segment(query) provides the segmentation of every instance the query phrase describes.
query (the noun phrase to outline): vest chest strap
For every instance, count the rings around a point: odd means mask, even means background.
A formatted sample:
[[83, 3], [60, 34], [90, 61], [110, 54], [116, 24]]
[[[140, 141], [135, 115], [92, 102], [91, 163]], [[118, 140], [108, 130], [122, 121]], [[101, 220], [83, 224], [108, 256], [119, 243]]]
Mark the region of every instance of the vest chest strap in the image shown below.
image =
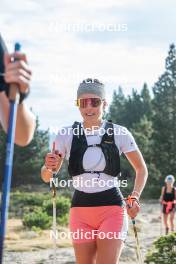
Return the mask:
[[103, 171], [89, 171], [85, 170], [85, 173], [98, 174], [103, 173]]
[[101, 144], [90, 144], [92, 145], [88, 145], [88, 147], [101, 147]]

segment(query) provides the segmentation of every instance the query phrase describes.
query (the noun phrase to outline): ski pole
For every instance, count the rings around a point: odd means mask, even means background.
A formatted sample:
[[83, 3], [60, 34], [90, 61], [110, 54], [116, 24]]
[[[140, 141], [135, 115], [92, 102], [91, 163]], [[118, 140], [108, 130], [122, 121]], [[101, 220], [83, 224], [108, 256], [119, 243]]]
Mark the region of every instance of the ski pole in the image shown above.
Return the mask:
[[131, 221], [132, 221], [133, 229], [135, 237], [136, 245], [136, 253], [139, 264], [143, 264], [143, 260], [141, 252], [140, 245], [139, 241], [138, 234], [136, 226], [136, 223], [134, 218], [132, 218]]
[[[141, 251], [140, 246], [138, 235], [138, 232], [137, 231], [135, 218], [131, 218], [133, 229], [135, 237], [136, 247], [136, 253], [137, 259], [139, 264], [143, 264], [143, 259]], [[126, 199], [128, 208], [131, 208], [133, 203], [132, 197], [130, 196], [129, 195], [127, 199]]]
[[[11, 183], [12, 173], [13, 160], [14, 146], [15, 133], [16, 123], [17, 105], [19, 100], [18, 87], [18, 85], [14, 83], [10, 85], [10, 92], [9, 97], [10, 107], [9, 118], [7, 135], [6, 148], [6, 155], [4, 173], [2, 189], [1, 213], [1, 217], [0, 236], [0, 264], [2, 264], [3, 259], [3, 255], [4, 243], [6, 231], [6, 225], [8, 217], [9, 198], [10, 194]], [[15, 52], [20, 51], [21, 47], [19, 43], [15, 43]], [[16, 60], [14, 57], [14, 61]]]
[[[56, 238], [57, 224], [57, 220], [56, 216], [57, 218], [56, 205], [56, 187], [53, 181], [56, 177], [57, 174], [56, 171], [53, 171], [53, 175], [52, 178], [53, 176], [51, 191], [52, 189], [52, 193], [53, 207], [53, 227], [52, 225], [54, 237], [53, 240], [53, 247], [54, 245], [53, 251], [54, 249], [53, 254], [53, 264], [56, 264], [56, 257], [57, 243]], [[52, 154], [53, 153], [54, 155], [56, 151], [55, 150], [55, 142], [53, 142]]]

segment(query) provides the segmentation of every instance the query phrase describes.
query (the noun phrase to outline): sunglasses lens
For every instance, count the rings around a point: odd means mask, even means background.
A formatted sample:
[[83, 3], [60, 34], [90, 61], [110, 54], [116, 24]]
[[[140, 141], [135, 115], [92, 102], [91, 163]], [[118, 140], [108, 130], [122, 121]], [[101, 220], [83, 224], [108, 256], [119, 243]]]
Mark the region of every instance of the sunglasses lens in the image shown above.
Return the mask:
[[86, 108], [89, 104], [93, 107], [99, 107], [97, 106], [101, 105], [102, 100], [99, 98], [80, 98], [82, 99], [77, 99], [76, 101], [76, 105], [81, 108]]
[[77, 99], [76, 102], [76, 106], [80, 107], [81, 108], [85, 108], [87, 105], [88, 104], [87, 99]]
[[88, 100], [86, 99], [80, 99], [80, 108], [86, 108], [88, 104]]
[[101, 99], [99, 98], [91, 98], [91, 103], [92, 107], [98, 107], [101, 103]]

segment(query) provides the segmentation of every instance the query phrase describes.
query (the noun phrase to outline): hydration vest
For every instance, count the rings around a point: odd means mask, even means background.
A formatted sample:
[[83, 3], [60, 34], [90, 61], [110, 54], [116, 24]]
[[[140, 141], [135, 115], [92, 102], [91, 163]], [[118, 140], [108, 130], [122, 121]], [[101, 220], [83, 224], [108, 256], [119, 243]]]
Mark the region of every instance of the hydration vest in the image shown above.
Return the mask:
[[[106, 121], [105, 128], [105, 132], [103, 136], [102, 137], [101, 143], [99, 144], [88, 145], [87, 142], [86, 137], [80, 123], [78, 122], [74, 122], [72, 129], [76, 128], [79, 132], [78, 136], [73, 133], [73, 136], [70, 154], [68, 169], [70, 176], [74, 176], [79, 175], [85, 173], [103, 173], [116, 177], [120, 172], [120, 158], [119, 151], [115, 143], [114, 136], [113, 124], [110, 122]], [[106, 163], [105, 167], [103, 171], [94, 171], [84, 170], [83, 165], [83, 158], [84, 154], [89, 147], [100, 147], [104, 155]], [[107, 131], [111, 131], [108, 135]]]
[[167, 189], [165, 185], [164, 191], [163, 200], [166, 202], [170, 201], [174, 201], [176, 199], [175, 194], [175, 188], [173, 187], [171, 192], [169, 193], [168, 194]]

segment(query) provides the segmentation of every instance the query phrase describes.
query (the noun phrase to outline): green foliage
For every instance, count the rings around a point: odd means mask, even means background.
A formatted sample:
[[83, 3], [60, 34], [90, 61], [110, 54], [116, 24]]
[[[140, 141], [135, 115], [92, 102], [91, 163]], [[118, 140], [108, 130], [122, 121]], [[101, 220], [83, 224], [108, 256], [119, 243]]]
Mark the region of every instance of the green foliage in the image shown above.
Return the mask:
[[117, 123], [121, 125], [126, 125], [123, 122], [125, 118], [124, 119], [125, 109], [125, 104], [126, 100], [121, 87], [119, 87], [118, 90], [118, 92], [114, 91], [113, 96], [113, 98], [109, 108], [109, 111], [106, 116], [107, 119], [111, 119], [114, 123]]
[[57, 221], [59, 225], [63, 226], [67, 226], [69, 222], [69, 214], [67, 213], [57, 218]]
[[11, 194], [12, 207], [13, 206], [21, 205], [26, 206], [34, 206], [34, 205], [38, 206], [42, 206], [44, 199], [49, 198], [49, 194], [37, 193], [37, 196], [36, 193], [33, 193], [19, 192], [18, 191]]
[[113, 96], [112, 102], [111, 102], [107, 116], [106, 115], [107, 119], [111, 119], [113, 122], [126, 127], [129, 129], [133, 127], [135, 123], [136, 125], [144, 115], [148, 118], [152, 116], [152, 106], [150, 93], [148, 88], [146, 84], [145, 83], [140, 94], [134, 89], [132, 89], [132, 95], [130, 95], [126, 97], [124, 96], [123, 91], [121, 87], [119, 87], [117, 91], [114, 91]]
[[[53, 211], [52, 197], [50, 193], [36, 193], [14, 192], [16, 193], [11, 193], [10, 202], [10, 216], [17, 217], [22, 217], [24, 226], [29, 228], [33, 230], [34, 229], [36, 228], [43, 229], [50, 227]], [[62, 195], [57, 196], [56, 202], [57, 222], [58, 224], [63, 225], [68, 225], [68, 218], [71, 201], [66, 192], [66, 197]]]
[[153, 106], [154, 110], [153, 125], [154, 129], [153, 138], [155, 143], [154, 154], [153, 156], [155, 164], [160, 168], [162, 175], [170, 174], [174, 174], [176, 170], [176, 161], [175, 157], [176, 143], [176, 132], [175, 134], [176, 128], [176, 50], [174, 45], [171, 45], [168, 56], [166, 59], [166, 69], [159, 79], [155, 84], [153, 88], [154, 95]]
[[153, 125], [151, 120], [147, 120], [149, 119], [144, 115], [141, 119], [139, 123], [135, 124], [131, 130], [132, 133], [141, 151], [147, 166], [149, 175], [146, 186], [142, 195], [143, 198], [151, 197], [157, 199], [160, 193], [161, 189], [163, 183], [161, 178], [160, 177], [161, 173], [160, 172], [153, 161], [153, 152], [154, 142], [152, 137], [153, 135]]
[[[170, 47], [168, 55], [166, 59], [166, 70], [155, 84], [153, 88], [153, 95], [150, 95], [150, 93], [146, 83], [144, 85], [140, 93], [133, 89], [131, 95], [124, 96], [122, 88], [120, 88], [116, 91], [114, 91], [112, 103], [111, 104], [107, 115], [108, 119], [112, 119], [113, 122], [126, 127], [131, 131], [143, 155], [147, 165], [149, 173], [149, 176], [146, 187], [143, 193], [143, 197], [157, 198], [160, 196], [161, 186], [166, 174], [173, 174], [176, 170], [176, 161], [175, 157], [176, 143], [176, 67], [176, 49], [174, 43]], [[122, 159], [122, 172], [129, 176], [134, 175], [133, 171], [126, 161], [127, 160]], [[131, 179], [128, 178], [129, 186], [131, 186]]]
[[12, 192], [10, 198], [10, 215], [13, 216], [22, 217], [24, 213], [27, 213], [33, 211], [33, 208], [36, 207], [42, 207], [43, 203], [44, 200], [50, 197], [49, 194], [47, 194], [37, 193], [37, 196], [36, 193], [16, 192]]
[[153, 142], [152, 137], [153, 132], [152, 121], [150, 120], [144, 115], [140, 120], [139, 122], [134, 124], [132, 129], [131, 130], [132, 133], [140, 149], [142, 149], [142, 152], [144, 157], [146, 161], [150, 161], [153, 149], [152, 151]]
[[31, 231], [37, 232], [37, 233], [41, 234], [41, 228], [40, 227], [32, 226]]
[[127, 97], [129, 98], [128, 99], [126, 103], [126, 120], [126, 124], [127, 128], [132, 128], [135, 123], [138, 123], [143, 116], [144, 115], [143, 108], [143, 101], [141, 95], [134, 89], [132, 89], [132, 95]]
[[47, 216], [49, 215], [41, 209], [43, 208], [38, 208], [33, 211], [33, 212], [25, 214], [24, 213], [23, 220], [23, 225], [26, 227], [31, 228], [38, 227], [42, 229], [46, 229], [50, 227], [52, 222], [52, 218], [51, 216]]
[[[40, 170], [43, 164], [45, 155], [48, 151], [49, 141], [49, 134], [47, 129], [47, 131], [43, 131], [39, 129], [39, 121], [37, 118], [37, 123], [36, 128], [33, 139], [29, 145], [25, 147], [20, 147], [16, 145], [15, 144], [14, 152], [13, 171], [12, 184], [13, 186], [17, 186], [23, 184], [41, 183], [42, 182], [40, 178]], [[3, 133], [2, 128], [0, 128], [0, 153], [3, 155], [0, 155], [0, 169], [1, 173], [3, 171], [5, 156], [5, 146], [6, 136], [4, 132]]]
[[160, 171], [157, 168], [154, 163], [151, 162], [147, 164], [148, 169], [149, 173], [149, 176], [146, 185], [142, 194], [142, 198], [157, 199], [160, 197], [161, 192], [161, 188], [163, 185], [163, 179], [162, 179]]
[[[70, 203], [70, 199], [62, 196], [58, 196], [56, 200], [57, 216], [58, 217], [60, 217], [64, 215], [69, 212], [68, 211], [69, 209], [71, 204]], [[53, 212], [52, 201], [50, 198], [49, 200], [45, 200], [43, 204], [43, 210], [46, 211], [49, 216], [52, 216]]]
[[154, 247], [148, 253], [146, 257], [145, 263], [150, 264], [171, 264], [176, 263], [176, 233], [172, 233], [172, 234], [162, 237], [161, 237], [156, 241], [155, 241], [153, 245]]
[[19, 184], [36, 183], [40, 183], [42, 182], [40, 178], [40, 171], [42, 166], [44, 162], [44, 158], [47, 152], [48, 152], [49, 140], [49, 136], [48, 131], [45, 131], [39, 130], [39, 122], [37, 118], [37, 124], [33, 139], [29, 145], [25, 147], [22, 148], [18, 146], [15, 146], [14, 155], [14, 159], [13, 180], [13, 186], [17, 186]]
[[153, 115], [152, 100], [148, 87], [146, 83], [145, 82], [141, 91], [141, 99], [143, 103], [142, 106], [142, 116], [146, 115], [144, 116], [146, 116], [148, 120], [152, 120], [151, 119]]

